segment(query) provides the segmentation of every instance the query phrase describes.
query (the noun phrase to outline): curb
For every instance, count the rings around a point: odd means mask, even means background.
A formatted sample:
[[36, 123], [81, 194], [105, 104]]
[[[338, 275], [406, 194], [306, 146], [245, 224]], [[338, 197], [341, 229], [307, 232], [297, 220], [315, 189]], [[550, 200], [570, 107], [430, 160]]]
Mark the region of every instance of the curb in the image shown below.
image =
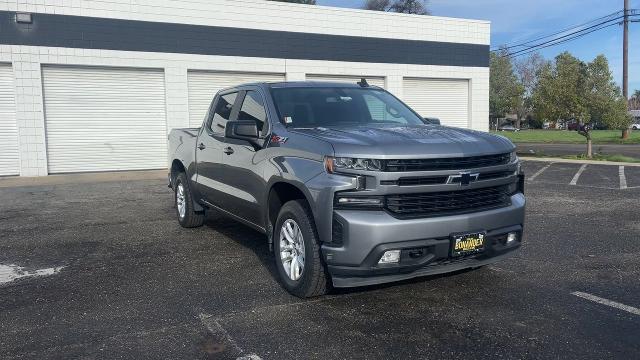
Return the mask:
[[620, 162], [607, 161], [591, 160], [586, 160], [568, 159], [548, 157], [531, 157], [518, 155], [520, 159], [526, 161], [554, 162], [555, 163], [569, 163], [584, 164], [607, 165], [613, 165], [635, 167], [640, 167], [640, 163]]
[[33, 186], [56, 185], [86, 183], [144, 180], [167, 179], [168, 170], [144, 170], [140, 171], [129, 171], [111, 172], [89, 173], [67, 174], [53, 175], [33, 177], [24, 177], [16, 176], [0, 178], [0, 188], [13, 187]]

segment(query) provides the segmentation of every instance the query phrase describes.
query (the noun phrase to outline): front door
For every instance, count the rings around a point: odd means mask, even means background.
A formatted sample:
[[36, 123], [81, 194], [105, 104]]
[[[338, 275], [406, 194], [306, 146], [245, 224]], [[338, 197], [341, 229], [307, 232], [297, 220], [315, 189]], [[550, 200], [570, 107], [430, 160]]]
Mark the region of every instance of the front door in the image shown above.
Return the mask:
[[[259, 226], [263, 226], [259, 201], [263, 198], [266, 186], [263, 177], [263, 165], [258, 161], [260, 148], [246, 141], [229, 139], [225, 139], [223, 155], [223, 162], [225, 167], [222, 181], [226, 184], [225, 188], [229, 189], [229, 194], [233, 197], [227, 204], [227, 210]], [[268, 131], [268, 125], [263, 96], [256, 90], [243, 91], [240, 109], [237, 115], [237, 120], [255, 121], [258, 125], [259, 135], [262, 139]]]

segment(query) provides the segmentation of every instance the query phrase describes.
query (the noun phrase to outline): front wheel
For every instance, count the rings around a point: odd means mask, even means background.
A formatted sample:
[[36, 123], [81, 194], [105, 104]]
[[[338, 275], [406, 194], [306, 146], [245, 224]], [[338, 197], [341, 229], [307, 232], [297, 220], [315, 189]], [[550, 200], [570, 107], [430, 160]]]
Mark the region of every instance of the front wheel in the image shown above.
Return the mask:
[[302, 200], [295, 200], [286, 203], [280, 210], [274, 231], [274, 249], [276, 265], [282, 284], [291, 294], [303, 298], [313, 297], [323, 295], [330, 289], [329, 278], [321, 258], [319, 243], [312, 214], [306, 202]]

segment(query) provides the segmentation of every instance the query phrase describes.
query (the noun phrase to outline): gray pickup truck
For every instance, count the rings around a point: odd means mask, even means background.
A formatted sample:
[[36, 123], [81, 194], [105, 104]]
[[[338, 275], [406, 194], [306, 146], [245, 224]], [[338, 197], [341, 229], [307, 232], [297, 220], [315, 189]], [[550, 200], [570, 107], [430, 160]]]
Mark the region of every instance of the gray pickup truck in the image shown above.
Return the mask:
[[200, 128], [172, 130], [169, 136], [170, 186], [174, 191], [177, 219], [184, 228], [203, 225], [206, 211], [216, 210], [265, 234], [274, 256], [281, 283], [292, 294], [302, 297], [320, 296], [332, 287], [351, 287], [383, 283], [483, 266], [503, 258], [521, 245], [525, 212], [524, 179], [514, 145], [506, 138], [477, 131], [441, 126], [423, 118], [384, 89], [368, 85], [364, 79], [357, 84], [310, 82], [257, 83], [221, 90], [214, 98]]

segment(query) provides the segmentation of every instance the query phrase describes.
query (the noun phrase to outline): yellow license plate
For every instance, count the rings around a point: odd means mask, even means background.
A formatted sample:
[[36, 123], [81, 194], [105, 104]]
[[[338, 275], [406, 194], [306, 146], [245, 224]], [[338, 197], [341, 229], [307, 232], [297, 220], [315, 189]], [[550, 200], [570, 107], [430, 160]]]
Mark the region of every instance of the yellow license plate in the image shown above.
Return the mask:
[[452, 256], [456, 257], [478, 253], [483, 251], [485, 246], [485, 235], [482, 233], [472, 233], [474, 234], [457, 235], [453, 236], [453, 245]]

